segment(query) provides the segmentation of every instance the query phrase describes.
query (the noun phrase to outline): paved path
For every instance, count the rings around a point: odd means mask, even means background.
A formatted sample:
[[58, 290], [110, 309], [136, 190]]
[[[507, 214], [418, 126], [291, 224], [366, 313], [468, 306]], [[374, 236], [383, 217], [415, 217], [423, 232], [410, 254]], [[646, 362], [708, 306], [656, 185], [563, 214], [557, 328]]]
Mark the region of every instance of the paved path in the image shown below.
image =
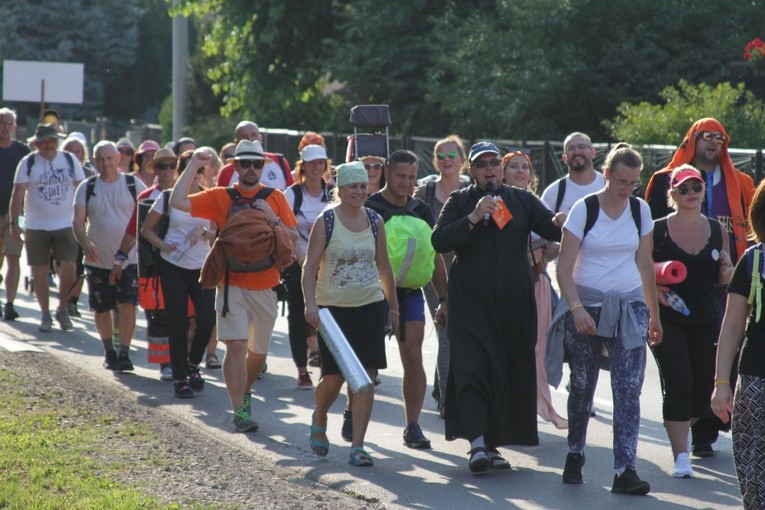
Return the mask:
[[[411, 450], [402, 445], [403, 413], [400, 390], [402, 372], [395, 341], [387, 342], [389, 369], [382, 372], [382, 384], [378, 389], [366, 446], [377, 462], [373, 468], [355, 468], [346, 464], [349, 448], [339, 435], [345, 398], [340, 396], [330, 415], [328, 436], [332, 444], [328, 458], [321, 460], [312, 455], [307, 439], [314, 394], [296, 389], [296, 372], [290, 356], [286, 318], [279, 317], [272, 340], [267, 373], [256, 385], [252, 411], [261, 428], [256, 434], [234, 434], [231, 413], [220, 370], [202, 372], [208, 383], [204, 392], [192, 400], [180, 401], [173, 397], [172, 383], [159, 381], [157, 367], [146, 363], [146, 341], [134, 340], [131, 357], [136, 367], [135, 374], [115, 374], [101, 368], [102, 351], [91, 313], [84, 311], [82, 319], [74, 319], [75, 332], [38, 333], [39, 308], [22, 286], [15, 305], [22, 317], [14, 322], [0, 322], [0, 347], [13, 351], [20, 342], [45, 350], [109, 383], [129, 388], [138, 402], [158, 408], [188, 422], [213, 438], [251, 450], [269, 461], [294, 469], [308, 478], [371, 501], [378, 501], [388, 508], [454, 509], [515, 508], [522, 509], [565, 508], [714, 509], [741, 508], [741, 500], [733, 467], [729, 434], [722, 435], [716, 446], [716, 457], [694, 461], [695, 479], [676, 480], [669, 476], [673, 461], [661, 421], [660, 388], [655, 364], [650, 355], [642, 399], [642, 418], [637, 472], [653, 486], [647, 497], [612, 495], [611, 407], [609, 374], [603, 371], [596, 396], [597, 416], [590, 421], [584, 486], [563, 486], [560, 477], [567, 450], [565, 433], [540, 420], [539, 426], [540, 446], [511, 448], [503, 451], [514, 469], [474, 476], [467, 470], [466, 441], [446, 442], [443, 436], [443, 423], [435, 411], [434, 401], [428, 395], [421, 420], [424, 433], [432, 440], [433, 450]], [[427, 374], [432, 377], [436, 354], [436, 337], [432, 335], [425, 340], [424, 353]], [[555, 407], [565, 416], [566, 391], [552, 391]], [[140, 311], [136, 338], [145, 338], [145, 324]], [[426, 334], [432, 333], [432, 324], [426, 325]], [[312, 375], [316, 382], [319, 373], [315, 368]]]

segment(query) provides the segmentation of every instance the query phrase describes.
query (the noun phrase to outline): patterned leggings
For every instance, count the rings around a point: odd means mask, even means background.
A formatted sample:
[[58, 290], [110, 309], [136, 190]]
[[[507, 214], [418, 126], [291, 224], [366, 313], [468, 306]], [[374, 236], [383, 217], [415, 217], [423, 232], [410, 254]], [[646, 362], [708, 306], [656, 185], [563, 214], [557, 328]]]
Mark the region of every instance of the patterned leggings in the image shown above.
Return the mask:
[[[613, 418], [613, 431], [614, 469], [635, 468], [640, 418], [640, 397], [646, 362], [646, 345], [626, 351], [620, 337], [612, 338], [584, 335], [577, 332], [570, 312], [565, 319], [565, 344], [570, 356], [571, 378], [571, 386], [568, 401], [568, 418], [569, 422], [568, 443], [570, 452], [581, 453], [586, 445], [586, 433], [599, 373], [599, 364], [603, 343], [608, 351], [614, 407]], [[632, 306], [641, 330], [647, 332], [648, 310], [644, 303], [633, 302]], [[601, 307], [585, 307], [586, 311], [591, 315], [594, 321], [598, 324]]]
[[732, 417], [732, 437], [734, 461], [743, 501], [744, 509], [759, 510], [765, 507], [765, 378], [740, 374], [734, 398], [734, 407]]

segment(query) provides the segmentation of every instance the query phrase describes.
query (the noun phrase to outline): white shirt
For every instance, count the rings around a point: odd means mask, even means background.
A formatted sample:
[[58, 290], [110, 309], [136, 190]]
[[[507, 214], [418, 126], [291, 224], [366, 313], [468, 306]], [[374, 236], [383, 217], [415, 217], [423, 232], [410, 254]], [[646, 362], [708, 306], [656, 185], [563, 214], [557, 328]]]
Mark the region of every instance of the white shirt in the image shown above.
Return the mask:
[[[566, 185], [564, 196], [559, 211], [568, 214], [576, 201], [590, 194], [595, 193], [601, 190], [605, 187], [605, 180], [602, 174], [596, 171], [594, 180], [590, 183], [584, 186], [574, 183], [568, 175], [565, 177]], [[555, 208], [558, 194], [559, 181], [557, 180], [545, 189], [542, 195], [541, 200], [547, 205], [549, 209], [555, 212]]]
[[[627, 292], [641, 286], [642, 282], [635, 258], [639, 242], [636, 225], [628, 202], [619, 218], [615, 220], [611, 218], [601, 209], [594, 225], [582, 241], [573, 271], [573, 279], [576, 284], [604, 291]], [[574, 204], [563, 227], [581, 240], [586, 220], [586, 204], [582, 198]], [[641, 215], [641, 237], [653, 232], [653, 225], [649, 205], [639, 198]]]
[[[65, 155], [60, 150], [52, 161], [45, 160], [39, 153], [34, 152], [24, 157], [17, 166], [13, 184], [28, 184], [24, 205], [25, 223], [25, 228], [35, 230], [53, 231], [72, 227], [73, 207], [75, 188], [75, 183], [81, 181], [85, 178], [83, 170], [76, 158], [72, 156], [73, 172]], [[34, 157], [31, 171], [28, 176], [28, 166], [27, 162], [30, 157]]]
[[[87, 201], [86, 212], [87, 217], [86, 232], [88, 239], [95, 244], [98, 252], [98, 257], [95, 261], [85, 259], [84, 265], [106, 269], [111, 269], [113, 265], [114, 255], [119, 248], [127, 223], [132, 216], [135, 202], [127, 184], [125, 175], [120, 172], [114, 182], [105, 182], [100, 176], [96, 178], [92, 197]], [[86, 205], [87, 181], [83, 181], [77, 188], [75, 198], [75, 205]], [[135, 178], [136, 196], [145, 190], [146, 186], [140, 180]], [[132, 249], [125, 264], [133, 264], [137, 263], [136, 249]]]
[[[160, 255], [164, 260], [184, 269], [195, 270], [201, 269], [211, 247], [207, 239], [200, 236], [195, 245], [189, 245], [189, 237], [193, 231], [199, 228], [208, 229], [211, 221], [197, 217], [192, 217], [190, 213], [169, 207], [167, 211], [170, 218], [169, 227], [164, 240], [167, 244], [173, 244], [177, 246], [177, 250], [173, 252], [160, 251]], [[164, 192], [154, 202], [151, 207], [150, 212], [162, 213], [164, 209]]]
[[[306, 255], [309, 236], [314, 223], [317, 218], [324, 210], [329, 205], [329, 201], [325, 197], [327, 194], [323, 192], [317, 197], [311, 196], [303, 187], [302, 194], [302, 203], [300, 209], [296, 215], [297, 222], [298, 239], [295, 245], [295, 254], [298, 261], [302, 262]], [[295, 195], [291, 185], [285, 192], [285, 196], [291, 208], [294, 210], [294, 205]]]

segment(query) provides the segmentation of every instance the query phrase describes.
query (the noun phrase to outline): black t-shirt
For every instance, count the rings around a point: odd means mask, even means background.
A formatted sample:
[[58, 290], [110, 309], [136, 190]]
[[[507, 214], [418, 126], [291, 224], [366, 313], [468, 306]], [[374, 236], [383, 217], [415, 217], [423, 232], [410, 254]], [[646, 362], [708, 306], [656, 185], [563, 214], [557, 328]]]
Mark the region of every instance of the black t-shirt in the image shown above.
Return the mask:
[[396, 215], [408, 215], [417, 217], [426, 221], [432, 229], [435, 224], [433, 214], [430, 208], [424, 201], [410, 196], [405, 206], [398, 206], [391, 203], [384, 198], [381, 192], [376, 192], [367, 198], [365, 206], [374, 210], [386, 221]]
[[8, 212], [15, 173], [19, 162], [24, 156], [30, 153], [30, 149], [26, 145], [14, 140], [8, 148], [0, 148], [0, 216], [5, 216]]
[[[755, 322], [756, 303], [754, 302], [746, 330], [744, 343], [741, 350], [739, 365], [739, 373], [759, 377], [765, 377], [765, 313], [761, 316], [759, 322]], [[748, 299], [751, 285], [753, 267], [749, 261], [750, 253], [754, 248], [750, 248], [739, 260], [728, 288], [728, 293], [738, 294]], [[765, 271], [765, 254], [761, 253], [759, 266], [761, 282], [765, 282], [763, 275]], [[765, 288], [762, 294], [765, 301]]]

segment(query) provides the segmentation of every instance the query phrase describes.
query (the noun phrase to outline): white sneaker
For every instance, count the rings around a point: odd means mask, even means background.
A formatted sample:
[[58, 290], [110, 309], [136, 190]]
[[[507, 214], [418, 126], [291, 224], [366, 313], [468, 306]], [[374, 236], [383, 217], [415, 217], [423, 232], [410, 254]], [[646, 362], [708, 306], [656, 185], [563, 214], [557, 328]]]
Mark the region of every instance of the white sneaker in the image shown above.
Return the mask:
[[173, 374], [171, 366], [167, 365], [160, 368], [160, 380], [163, 381], [169, 381], [173, 380]]
[[688, 453], [680, 453], [677, 457], [672, 472], [672, 476], [676, 478], [694, 478], [694, 472], [692, 468], [690, 459]]

